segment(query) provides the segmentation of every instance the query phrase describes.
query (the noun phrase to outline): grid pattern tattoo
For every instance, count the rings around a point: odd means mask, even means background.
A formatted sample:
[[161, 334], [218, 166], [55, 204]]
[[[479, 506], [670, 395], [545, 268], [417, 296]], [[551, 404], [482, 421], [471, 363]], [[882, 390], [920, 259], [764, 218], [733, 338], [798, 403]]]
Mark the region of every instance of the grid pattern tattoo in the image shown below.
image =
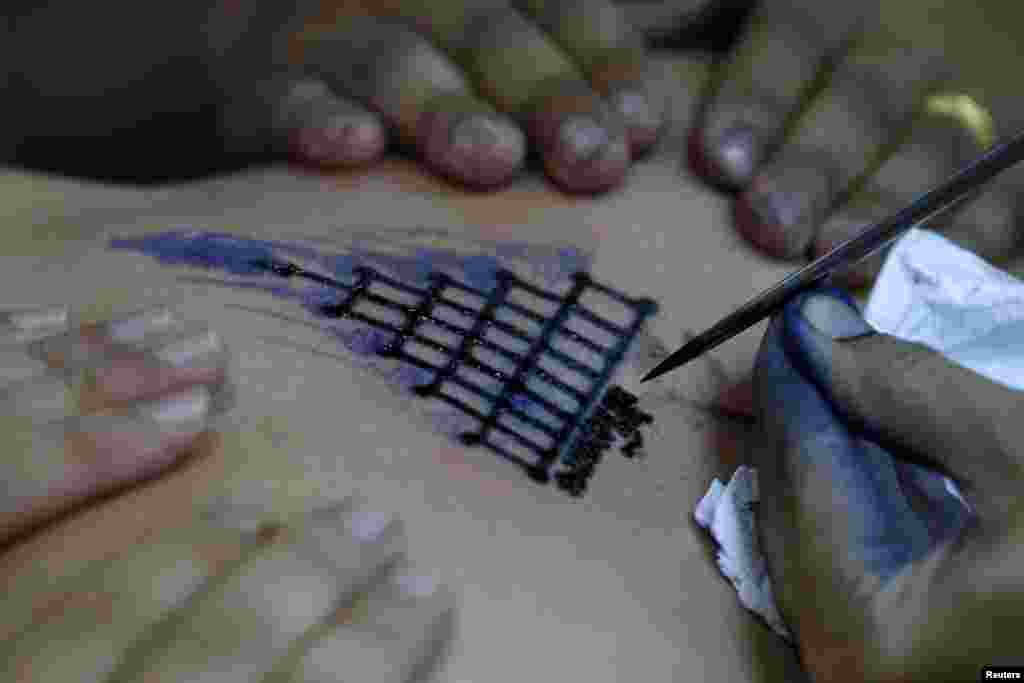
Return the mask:
[[[622, 451], [630, 457], [639, 445], [638, 425], [649, 423], [651, 417], [635, 410], [636, 399], [618, 387], [608, 388], [611, 378], [647, 319], [657, 312], [657, 304], [648, 298], [631, 298], [593, 280], [586, 272], [573, 273], [569, 290], [561, 294], [536, 287], [507, 270], [499, 270], [490, 291], [469, 286], [442, 272], [432, 272], [425, 288], [406, 284], [365, 265], [353, 270], [353, 283], [345, 284], [282, 261], [270, 260], [255, 265], [281, 277], [305, 277], [344, 291], [340, 300], [320, 306], [321, 314], [355, 320], [384, 332], [387, 341], [375, 350], [378, 355], [397, 359], [426, 371], [431, 379], [412, 388], [418, 396], [437, 398], [473, 419], [475, 427], [458, 435], [465, 445], [481, 445], [522, 467], [533, 480], [545, 484], [553, 479], [559, 488], [580, 497], [604, 452], [610, 447], [616, 434], [630, 437]], [[608, 320], [580, 303], [586, 292], [597, 292], [626, 307], [632, 319], [625, 325]], [[612, 342], [603, 344], [569, 327], [569, 319], [582, 320]], [[552, 342], [557, 338], [566, 339], [586, 352], [575, 356]], [[516, 301], [524, 295], [547, 306], [545, 313]], [[581, 355], [598, 362], [586, 362]]]

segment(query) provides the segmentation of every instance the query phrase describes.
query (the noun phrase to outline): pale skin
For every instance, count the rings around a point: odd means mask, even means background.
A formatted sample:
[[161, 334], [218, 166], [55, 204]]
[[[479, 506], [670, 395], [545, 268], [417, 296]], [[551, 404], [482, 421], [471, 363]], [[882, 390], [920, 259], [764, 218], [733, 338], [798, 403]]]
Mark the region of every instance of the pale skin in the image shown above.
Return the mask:
[[[807, 351], [798, 321], [776, 321], [756, 367], [758, 406], [765, 432], [763, 530], [783, 612], [796, 633], [805, 667], [818, 680], [837, 680], [842, 670], [853, 680], [961, 680], [975, 677], [983, 664], [1008, 661], [1015, 651], [1023, 601], [1020, 511], [1012, 499], [1022, 477], [1016, 434], [1018, 395], [953, 366], [920, 349], [878, 336], [837, 345], [828, 364], [800, 372], [792, 368], [794, 350], [780, 352], [778, 335], [798, 337], [797, 349]], [[849, 454], [850, 433], [841, 424], [868, 425], [891, 452], [940, 465], [960, 481], [978, 517], [963, 529], [947, 498], [914, 498], [913, 526], [885, 515], [896, 509], [891, 489], [866, 494], [854, 484], [838, 506], [836, 464]], [[330, 158], [319, 158], [308, 144], [305, 161], [329, 165], [367, 162], [380, 151], [372, 136], [383, 134], [378, 120], [329, 89], [306, 83], [297, 91], [286, 86], [291, 106], [283, 131], [254, 104], [230, 109], [244, 120], [221, 140], [242, 146], [257, 132], [333, 131], [333, 124], [315, 123], [317, 117], [357, 116], [356, 136], [349, 127]], [[152, 448], [104, 452], [135, 465], [61, 483], [60, 494], [44, 489], [33, 500], [7, 501], [4, 537], [31, 540], [30, 532], [83, 499], [158, 472], [184, 451], [183, 436], [177, 432]], [[828, 216], [803, 217], [781, 231], [741, 222], [740, 229], [755, 244], [777, 256], [793, 257], [823, 248], [885, 205], [851, 202]], [[1016, 242], [1013, 228], [1014, 186], [1010, 182], [947, 227], [947, 234], [993, 261], [1010, 257]], [[199, 387], [215, 388], [224, 377], [208, 367], [195, 376], [147, 375], [139, 366], [120, 374], [104, 365], [95, 373], [103, 393], [131, 401], [161, 397]], [[564, 188], [589, 191], [609, 189], [622, 181], [628, 158], [611, 143], [618, 167], [599, 155], [582, 170], [551, 153], [546, 162], [549, 175]], [[424, 140], [418, 151], [433, 168], [470, 184], [497, 185], [506, 180], [491, 162], [517, 158], [508, 148], [488, 144], [484, 159], [447, 159]], [[517, 96], [496, 77], [487, 97], [477, 101], [488, 121], [511, 121], [524, 135], [520, 143], [545, 153], [543, 130], [532, 134], [514, 106]], [[67, 108], [55, 107], [50, 115], [26, 117], [43, 127], [56, 121], [86, 138], [110, 130], [110, 110], [77, 108], [74, 122], [67, 122]], [[757, 187], [783, 184], [803, 166], [786, 166], [795, 153], [777, 163], [755, 162], [765, 180]], [[949, 121], [940, 117], [915, 129], [924, 150], [951, 136]], [[420, 117], [414, 100], [410, 114], [396, 109], [392, 117], [403, 139], [416, 148]], [[851, 153], [841, 162], [844, 177], [854, 176], [867, 155]], [[130, 127], [149, 111], [121, 107], [119, 128]], [[957, 152], [949, 152], [927, 167], [927, 174], [944, 175]], [[827, 91], [817, 114], [824, 127], [843, 110], [829, 107]], [[749, 50], [771, 50], [763, 33], [748, 35]], [[897, 170], [877, 174], [881, 186], [899, 189]], [[745, 188], [755, 183], [733, 168], [731, 178], [715, 178]], [[233, 94], [235, 102], [265, 102], [269, 94]], [[218, 76], [218, 82], [265, 82], [276, 87], [281, 81]], [[766, 397], [792, 391], [794, 409]], [[118, 377], [153, 377], [150, 381], [118, 386]], [[274, 149], [276, 137], [257, 137], [259, 150]], [[39, 75], [59, 84], [69, 69]], [[889, 416], [906, 414], [913, 409], [906, 424], [892, 424]], [[170, 110], [183, 101], [171, 93], [164, 99]], [[704, 162], [705, 174], [723, 176], [722, 170]], [[576, 107], [590, 95], [550, 107]], [[906, 532], [894, 539], [878, 532], [893, 528]], [[909, 144], [897, 150], [893, 158], [915, 153]], [[816, 519], [814, 531], [793, 521]], [[872, 464], [890, 457], [872, 449]], [[235, 63], [225, 57], [225, 72], [235, 74]], [[862, 283], [873, 275], [870, 263], [860, 275]], [[891, 373], [895, 358], [908, 373]], [[940, 540], [935, 530], [960, 529]], [[795, 528], [799, 531], [773, 534], [773, 528]], [[781, 91], [801, 84], [774, 83]], [[336, 18], [340, 31], [352, 19]], [[827, 622], [815, 617], [821, 610], [831, 615]], [[175, 23], [157, 20], [163, 32]], [[160, 42], [139, 39], [148, 49]], [[971, 423], [970, 431], [950, 426]], [[381, 84], [371, 76], [371, 92]]]

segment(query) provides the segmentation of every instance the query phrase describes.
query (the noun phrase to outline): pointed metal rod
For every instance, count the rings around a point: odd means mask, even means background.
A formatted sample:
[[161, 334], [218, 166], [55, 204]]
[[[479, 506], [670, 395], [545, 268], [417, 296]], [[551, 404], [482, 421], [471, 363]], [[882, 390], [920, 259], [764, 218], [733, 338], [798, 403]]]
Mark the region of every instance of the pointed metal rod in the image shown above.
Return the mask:
[[689, 341], [650, 371], [641, 381], [645, 382], [660, 376], [685, 364], [776, 313], [796, 295], [820, 284], [835, 273], [855, 264], [895, 240], [912, 227], [921, 223], [971, 197], [995, 176], [1024, 159], [1024, 133], [1019, 133], [1009, 141], [992, 146], [976, 160], [893, 215], [869, 226], [801, 269], [794, 272], [738, 309], [704, 332]]

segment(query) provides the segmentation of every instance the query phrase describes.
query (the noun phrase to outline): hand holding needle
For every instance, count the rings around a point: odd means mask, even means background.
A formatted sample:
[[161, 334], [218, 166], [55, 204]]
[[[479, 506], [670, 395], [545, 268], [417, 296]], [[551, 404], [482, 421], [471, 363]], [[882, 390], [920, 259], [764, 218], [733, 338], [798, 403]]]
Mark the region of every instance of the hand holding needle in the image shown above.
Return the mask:
[[889, 217], [866, 227], [857, 234], [806, 266], [794, 272], [738, 309], [704, 332], [689, 341], [644, 376], [643, 382], [653, 379], [685, 364], [779, 311], [794, 296], [821, 284], [834, 274], [860, 261], [893, 241], [911, 228], [975, 196], [987, 182], [1003, 171], [1024, 159], [1024, 131], [1005, 143], [994, 145], [976, 160], [936, 187], [920, 196], [907, 206]]

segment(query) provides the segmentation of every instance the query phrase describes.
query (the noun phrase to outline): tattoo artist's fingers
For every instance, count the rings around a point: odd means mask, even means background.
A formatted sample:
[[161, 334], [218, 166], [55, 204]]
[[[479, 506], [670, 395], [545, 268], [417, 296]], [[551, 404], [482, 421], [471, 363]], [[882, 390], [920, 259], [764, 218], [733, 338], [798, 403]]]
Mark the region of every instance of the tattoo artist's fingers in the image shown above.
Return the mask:
[[[782, 611], [802, 642], [813, 639], [822, 651], [813, 655], [828, 657], [827, 649], [841, 643], [861, 643], [867, 630], [865, 603], [879, 584], [931, 550], [929, 530], [904, 495], [892, 456], [851, 431], [800, 364], [801, 355], [790, 350], [791, 325], [799, 324], [801, 301], [795, 301], [770, 324], [756, 359], [754, 385], [764, 446], [757, 463], [760, 480], [760, 535]], [[835, 334], [859, 334], [865, 329], [862, 322], [835, 318], [830, 329]]]
[[937, 471], [925, 466], [896, 458], [894, 463], [900, 487], [910, 506], [927, 527], [930, 543], [935, 545], [955, 538], [969, 527], [972, 519], [972, 513], [960, 495], [949, 488], [948, 478]]
[[274, 78], [247, 85], [248, 96], [237, 96], [224, 107], [223, 116], [224, 138], [240, 152], [290, 157], [299, 162], [326, 168], [356, 166], [369, 163], [380, 157], [386, 147], [387, 132], [379, 117], [362, 106], [333, 92], [321, 80], [293, 73], [284, 73]]
[[[962, 122], [942, 112], [925, 112], [914, 124], [909, 136], [870, 178], [851, 201], [838, 209], [825, 221], [813, 242], [811, 257], [818, 257], [854, 235], [867, 224], [880, 220], [909, 204], [917, 195], [941, 182], [978, 156], [986, 145]], [[988, 185], [981, 195], [966, 205], [932, 220], [927, 226], [989, 261], [1004, 261], [1018, 251], [1021, 237], [1016, 227], [1016, 207], [1019, 203], [1019, 182], [1015, 182], [1011, 170]], [[877, 276], [889, 250], [881, 250], [843, 273], [841, 282], [852, 287], [866, 286]]]
[[315, 512], [310, 521], [299, 528], [281, 527], [269, 530], [270, 540], [256, 547], [243, 562], [194, 593], [171, 618], [160, 622], [128, 650], [111, 679], [124, 682], [161, 680], [229, 683], [261, 680], [277, 667], [280, 659], [290, 654], [310, 628], [323, 624], [336, 610], [349, 604], [357, 595], [379, 582], [404, 553], [404, 538], [399, 522], [361, 507], [353, 511], [347, 504]]
[[871, 14], [860, 2], [826, 3], [809, 0], [765, 0], [754, 12], [738, 44], [713, 76], [709, 96], [703, 105], [688, 142], [689, 163], [695, 173], [715, 183], [734, 189], [745, 187], [760, 166], [780, 144], [788, 123], [801, 109], [827, 67], [857, 38]]
[[541, 0], [515, 0], [514, 5], [533, 19], [554, 38], [584, 71], [593, 87], [606, 98], [625, 123], [633, 157], [649, 151], [657, 141], [666, 120], [666, 101], [645, 82], [646, 66], [643, 36], [632, 26], [625, 8], [608, 0], [568, 0], [561, 2], [545, 2]]
[[618, 186], [626, 176], [630, 163], [628, 137], [622, 118], [588, 84], [583, 73], [557, 44], [521, 14], [502, 2], [474, 3], [417, 1], [402, 3], [407, 19], [416, 22], [463, 67], [473, 79], [479, 91], [498, 107], [523, 123], [532, 143], [538, 150], [548, 175], [565, 190], [580, 192], [600, 192]]
[[258, 536], [218, 525], [200, 523], [169, 530], [146, 544], [129, 549], [108, 561], [89, 566], [86, 571], [66, 581], [67, 596], [40, 615], [21, 633], [0, 645], [0, 676], [3, 680], [42, 683], [98, 683], [108, 680], [122, 654], [153, 625], [170, 614], [207, 581], [236, 565], [260, 540]]
[[339, 671], [347, 677], [368, 683], [409, 683], [427, 680], [442, 661], [454, 631], [454, 594], [434, 578], [408, 565], [395, 570], [362, 600], [356, 602], [336, 616], [327, 633], [314, 642], [300, 657], [289, 679], [295, 683], [331, 683], [338, 680]]
[[[200, 385], [153, 402], [132, 405], [121, 412], [98, 413], [45, 422], [53, 410], [65, 410], [68, 402], [64, 385], [50, 383], [46, 390], [26, 389], [33, 397], [28, 401], [7, 393], [3, 398], [2, 433], [6, 441], [0, 463], [0, 480], [3, 484], [0, 500], [0, 544], [93, 497], [156, 475], [173, 464], [204, 429], [210, 416], [212, 397], [208, 387]], [[46, 415], [43, 421], [32, 418], [36, 412]]]
[[939, 56], [910, 49], [877, 49], [872, 46], [857, 49], [843, 60], [824, 89], [800, 116], [775, 159], [758, 170], [749, 186], [733, 205], [736, 227], [746, 238], [772, 256], [790, 259], [805, 257], [824, 218], [855, 191], [858, 182], [865, 180], [909, 130], [926, 97], [949, 77]]
[[499, 186], [509, 181], [519, 169], [525, 154], [524, 138], [515, 123], [473, 95], [471, 88], [457, 68], [420, 35], [394, 20], [365, 16], [341, 17], [334, 32], [307, 38], [303, 53], [303, 68], [338, 92], [350, 95], [384, 117], [397, 131], [402, 141], [418, 150], [424, 161], [439, 173], [465, 184], [485, 188]]
[[832, 340], [844, 327], [851, 335], [870, 331], [855, 307], [829, 297], [812, 297], [786, 315], [785, 342], [806, 375], [850, 427], [903, 458], [929, 465], [955, 478], [966, 499], [983, 521], [1001, 523], [1013, 509], [1020, 509], [1019, 489], [1024, 481], [1024, 461], [1018, 448], [1022, 438], [1021, 419], [1024, 414], [1024, 395], [955, 364], [926, 347], [874, 333], [838, 342]]

